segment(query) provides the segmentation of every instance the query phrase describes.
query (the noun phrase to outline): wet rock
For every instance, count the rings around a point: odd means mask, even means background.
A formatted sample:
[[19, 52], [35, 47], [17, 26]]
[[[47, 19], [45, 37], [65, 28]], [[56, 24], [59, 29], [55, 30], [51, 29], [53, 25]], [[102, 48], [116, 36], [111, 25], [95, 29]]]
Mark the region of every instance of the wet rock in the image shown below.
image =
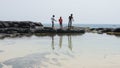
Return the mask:
[[120, 28], [117, 28], [112, 31], [114, 32], [120, 32]]
[[108, 32], [113, 32], [114, 29], [112, 28], [105, 28], [103, 32], [107, 33]]
[[110, 31], [106, 33], [109, 35], [111, 35], [120, 36], [120, 28], [115, 28]]
[[34, 31], [36, 32], [33, 33], [56, 33], [56, 30], [52, 29], [41, 29], [39, 30], [40, 29]]
[[57, 29], [57, 33], [85, 33], [85, 30], [80, 30], [70, 29], [72, 30], [66, 29], [68, 30], [61, 29]]

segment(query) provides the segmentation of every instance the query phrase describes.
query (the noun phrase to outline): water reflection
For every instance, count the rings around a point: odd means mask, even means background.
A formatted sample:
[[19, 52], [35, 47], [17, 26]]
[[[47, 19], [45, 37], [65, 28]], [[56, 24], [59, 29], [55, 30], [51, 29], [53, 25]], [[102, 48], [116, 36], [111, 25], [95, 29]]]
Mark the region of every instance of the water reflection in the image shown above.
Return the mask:
[[59, 44], [60, 50], [62, 47], [62, 42], [63, 36], [59, 36]]
[[4, 67], [3, 66], [0, 62], [0, 68]]
[[[118, 59], [119, 61], [119, 57], [118, 55], [120, 54], [119, 45], [118, 47], [120, 39], [117, 39], [113, 37], [109, 38], [109, 36], [106, 36], [106, 35], [102, 37], [101, 35], [94, 35], [88, 34], [84, 36], [80, 37], [80, 34], [76, 35], [69, 35], [71, 34], [65, 35], [55, 35], [53, 34], [48, 37], [42, 38], [44, 36], [38, 36], [38, 38], [31, 37], [29, 42], [34, 42], [36, 45], [32, 44], [28, 45], [25, 50], [24, 47], [25, 44], [21, 43], [24, 45], [20, 47], [17, 48], [18, 45], [17, 45], [14, 47], [11, 48], [15, 48], [15, 50], [13, 49], [9, 49], [8, 51], [10, 51], [8, 56], [12, 56], [11, 54], [14, 53], [14, 55], [16, 55], [20, 53], [26, 53], [25, 56], [21, 54], [22, 57], [16, 56], [18, 57], [8, 58], [7, 60], [1, 61], [0, 66], [0, 68], [5, 68], [6, 65], [6, 68], [68, 68], [66, 67], [70, 66], [70, 68], [73, 68], [75, 63], [76, 64], [78, 64], [78, 66], [76, 65], [77, 67], [86, 68], [90, 68], [88, 67], [90, 66], [86, 67], [85, 66], [89, 65], [93, 66], [96, 65], [96, 63], [99, 64], [99, 63], [99, 60], [101, 65], [105, 65], [102, 63], [109, 63], [106, 65], [111, 65], [111, 63], [116, 64], [114, 63], [119, 64], [116, 60]], [[1, 51], [3, 50], [5, 54], [7, 53], [7, 50], [4, 50], [2, 47], [0, 50]], [[81, 44], [81, 46], [79, 46], [79, 40], [83, 40]], [[96, 61], [94, 62], [93, 63], [94, 65], [91, 65], [91, 63], [92, 61]], [[36, 44], [36, 40], [40, 43], [38, 44]], [[17, 50], [16, 49], [20, 49], [20, 51], [16, 51]], [[101, 38], [101, 40], [97, 39], [100, 38]], [[28, 53], [25, 52], [30, 52], [30, 54]], [[83, 67], [79, 66], [82, 65], [83, 65]], [[23, 42], [27, 42], [25, 41], [23, 40]], [[6, 56], [6, 55], [2, 54], [4, 55], [2, 56]], [[105, 68], [104, 66], [101, 68]], [[99, 44], [99, 43], [102, 43], [100, 45]], [[115, 54], [115, 57], [114, 56], [113, 54]], [[75, 46], [72, 45], [74, 45], [75, 42]], [[2, 53], [0, 52], [0, 53], [1, 55]], [[67, 65], [67, 66], [64, 65], [68, 64]], [[91, 68], [93, 68], [93, 67], [89, 67]], [[87, 35], [87, 40], [86, 38]], [[16, 40], [11, 40], [14, 41]], [[113, 42], [108, 42], [111, 41]], [[35, 45], [33, 46], [30, 45]], [[104, 55], [104, 60], [103, 58]], [[103, 41], [101, 41], [102, 39]], [[18, 42], [20, 42], [19, 40]], [[30, 49], [28, 48], [30, 47]], [[72, 48], [74, 47], [74, 49]], [[52, 48], [52, 52], [51, 50]], [[32, 55], [31, 53], [32, 51]], [[6, 58], [8, 57], [4, 57]], [[113, 59], [115, 58], [115, 60]], [[112, 41], [113, 40], [115, 41]], [[90, 43], [92, 44], [89, 44]], [[16, 52], [13, 52], [14, 51]]]
[[72, 35], [73, 36], [84, 34], [85, 33], [77, 33], [69, 34], [65, 33], [61, 34], [47, 33], [40, 33], [30, 34], [32, 33], [28, 34], [24, 34], [20, 33], [22, 34], [18, 33], [16, 34], [0, 34], [0, 39], [11, 38], [16, 38], [29, 37], [35, 36], [38, 37], [46, 37], [46, 36], [50, 37], [58, 35], [61, 36], [61, 35], [64, 36]]
[[[68, 56], [66, 57], [71, 57], [72, 59], [73, 55], [69, 54], [71, 53], [65, 52], [64, 53], [57, 55], [59, 54], [52, 54], [53, 55], [55, 56], [51, 57], [46, 57], [52, 55], [50, 54], [52, 53], [46, 52], [42, 52], [44, 53], [39, 53], [28, 55], [27, 56], [14, 58], [1, 63], [0, 64], [0, 68], [4, 68], [4, 66], [8, 66], [6, 67], [11, 66], [13, 68], [39, 68], [43, 67], [44, 68], [48, 68], [48, 65], [46, 64], [48, 64], [60, 67], [61, 65], [62, 67], [60, 60], [66, 60], [65, 57]], [[67, 35], [63, 36], [65, 35], [59, 35], [58, 38], [59, 36], [58, 40], [59, 44], [58, 42], [58, 47], [61, 49], [63, 45], [63, 40], [66, 36], [67, 37], [68, 42], [67, 46], [71, 51], [72, 49], [72, 35], [69, 35], [65, 36]], [[51, 46], [54, 51], [55, 49], [55, 45], [56, 41], [55, 37], [57, 37], [54, 35], [49, 36], [51, 37]], [[63, 54], [63, 57], [57, 58], [61, 55], [62, 56]], [[65, 42], [67, 43], [66, 40]]]
[[3, 52], [3, 50], [0, 50], [0, 52]]
[[54, 36], [50, 36], [52, 37], [52, 49], [54, 50], [55, 49], [54, 44]]
[[42, 53], [38, 53], [29, 55], [23, 57], [19, 57], [8, 60], [4, 62], [0, 63], [0, 68], [8, 67], [7, 68], [10, 66], [12, 66], [9, 68], [42, 68], [40, 67], [44, 68], [48, 68], [48, 67], [47, 63], [48, 64], [56, 66], [61, 67], [61, 63], [60, 60], [64, 60], [62, 59], [66, 60], [64, 57], [62, 58], [59, 57], [59, 55], [48, 53], [50, 52], [46, 52]]
[[120, 35], [114, 35], [118, 38], [120, 38]]
[[1, 64], [0, 65], [1, 67], [0, 68], [4, 67], [1, 65], [5, 65], [9, 66], [9, 65], [13, 67], [11, 68], [36, 68], [45, 67], [45, 68], [48, 66], [42, 63], [45, 62], [49, 63], [49, 58], [45, 57], [51, 53], [35, 53], [37, 54], [28, 55], [24, 57], [20, 57], [12, 59], [6, 61]]
[[[55, 37], [55, 35], [59, 35], [59, 34], [47, 33], [34, 33], [36, 34], [28, 33], [30, 34], [25, 33], [21, 34], [23, 33], [19, 33], [15, 34], [0, 34], [0, 39], [2, 39], [2, 40], [6, 38], [15, 38], [28, 37], [36, 36], [39, 37], [44, 37], [49, 36], [50, 37], [54, 35]], [[71, 34], [63, 33], [65, 34], [60, 34], [60, 37], [61, 35], [65, 36], [68, 35], [66, 36], [71, 35], [72, 35], [72, 36], [84, 34], [85, 33], [75, 33]], [[107, 32], [107, 35], [114, 35], [112, 36], [120, 37], [120, 34], [108, 34]]]
[[[68, 39], [68, 47], [72, 52], [72, 39], [71, 35], [67, 35]], [[59, 45], [58, 43], [60, 50], [62, 48], [63, 44], [63, 35], [59, 35], [59, 43], [58, 41]], [[56, 36], [51, 36], [52, 40], [51, 42], [51, 46], [54, 51], [55, 48], [55, 41], [54, 37]], [[65, 40], [65, 42], [66, 42], [66, 41]]]
[[68, 35], [68, 46], [71, 51], [72, 51], [72, 40], [71, 35]]

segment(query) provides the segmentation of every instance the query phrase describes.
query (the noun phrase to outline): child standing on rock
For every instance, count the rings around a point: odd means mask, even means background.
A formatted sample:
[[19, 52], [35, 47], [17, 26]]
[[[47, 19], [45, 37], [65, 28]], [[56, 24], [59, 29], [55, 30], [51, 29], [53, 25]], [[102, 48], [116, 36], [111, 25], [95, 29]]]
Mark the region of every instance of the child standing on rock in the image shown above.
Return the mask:
[[61, 16], [59, 19], [60, 28], [62, 29], [63, 26], [62, 25], [63, 20]]

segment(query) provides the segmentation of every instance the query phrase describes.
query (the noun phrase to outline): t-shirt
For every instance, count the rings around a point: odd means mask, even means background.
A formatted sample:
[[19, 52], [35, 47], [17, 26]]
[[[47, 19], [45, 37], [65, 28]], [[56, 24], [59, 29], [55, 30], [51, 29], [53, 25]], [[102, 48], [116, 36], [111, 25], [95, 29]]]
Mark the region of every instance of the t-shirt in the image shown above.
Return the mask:
[[51, 18], [52, 22], [57, 21], [53, 18], [55, 17], [53, 17]]
[[69, 21], [72, 21], [73, 17], [71, 16], [69, 16]]
[[61, 18], [60, 17], [59, 22], [61, 25], [63, 20]]

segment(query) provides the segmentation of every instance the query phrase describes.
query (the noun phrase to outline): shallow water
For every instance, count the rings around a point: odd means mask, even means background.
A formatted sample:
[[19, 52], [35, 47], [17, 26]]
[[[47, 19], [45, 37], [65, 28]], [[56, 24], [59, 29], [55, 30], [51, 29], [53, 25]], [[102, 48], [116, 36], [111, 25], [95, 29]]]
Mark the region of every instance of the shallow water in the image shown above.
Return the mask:
[[111, 35], [101, 34], [88, 33], [84, 34], [80, 34], [74, 35], [67, 34], [69, 35], [59, 35], [41, 36], [35, 36], [16, 38], [10, 38], [0, 39], [0, 68], [74, 68], [72, 67], [77, 68], [120, 68], [120, 37], [115, 36]]

